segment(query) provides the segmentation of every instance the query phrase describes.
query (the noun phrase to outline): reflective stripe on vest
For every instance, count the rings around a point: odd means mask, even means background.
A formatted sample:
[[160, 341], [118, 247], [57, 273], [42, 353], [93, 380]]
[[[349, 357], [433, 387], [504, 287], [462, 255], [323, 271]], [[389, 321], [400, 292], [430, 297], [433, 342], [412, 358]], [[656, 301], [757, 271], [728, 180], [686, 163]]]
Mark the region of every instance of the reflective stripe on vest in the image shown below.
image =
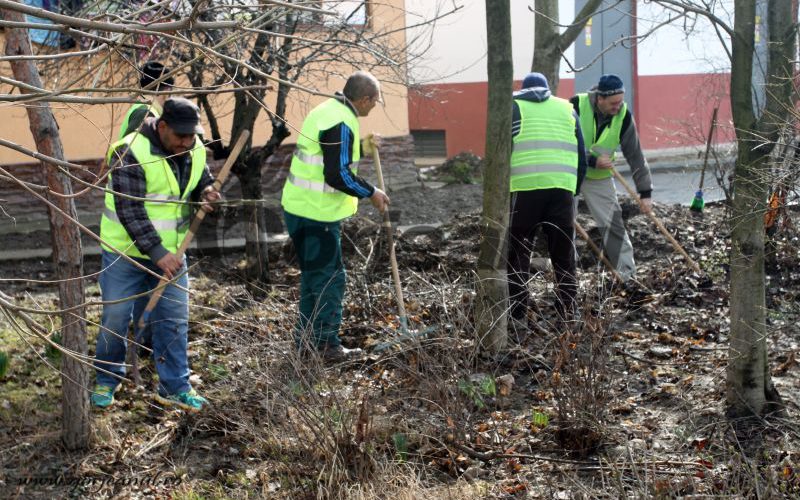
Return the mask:
[[137, 110], [143, 108], [147, 108], [148, 112], [157, 118], [161, 116], [161, 109], [157, 104], [149, 105], [144, 104], [140, 103], [132, 105], [126, 114], [120, 127], [120, 130], [118, 136], [118, 140], [123, 139], [128, 128], [131, 115]]
[[290, 172], [287, 177], [287, 181], [297, 187], [313, 191], [328, 193], [334, 193], [338, 191], [336, 189], [323, 182], [321, 183], [305, 179], [298, 178]]
[[349, 107], [336, 99], [329, 99], [313, 109], [306, 118], [298, 138], [297, 147], [293, 156], [289, 174], [282, 193], [281, 203], [284, 209], [291, 214], [322, 222], [332, 222], [344, 219], [356, 213], [358, 202], [357, 198], [335, 189], [325, 183], [323, 153], [319, 140], [320, 135], [323, 131], [328, 130], [343, 122], [353, 133], [353, 145], [342, 145], [352, 150], [352, 163], [347, 167], [355, 175], [360, 157], [360, 132], [358, 118]]
[[313, 155], [307, 154], [303, 152], [298, 149], [296, 149], [293, 155], [295, 157], [306, 164], [315, 165], [322, 167], [324, 166], [323, 155]]
[[[594, 110], [591, 104], [589, 94], [578, 94], [580, 123], [585, 143], [590, 154], [595, 156], [606, 155], [613, 161], [620, 141], [622, 126], [627, 110], [627, 105], [623, 102], [621, 109], [611, 120], [610, 124], [604, 129], [600, 136], [596, 138], [597, 127]], [[589, 167], [585, 176], [590, 179], [604, 179], [612, 176], [613, 172], [608, 169], [600, 169]]]
[[[190, 208], [186, 201], [191, 193], [197, 186], [205, 168], [206, 160], [206, 153], [202, 142], [196, 139], [195, 146], [190, 152], [191, 158], [191, 171], [189, 180], [183, 193], [179, 192], [179, 185], [166, 158], [151, 153], [151, 143], [143, 134], [131, 133], [123, 139], [112, 144], [107, 155], [107, 160], [110, 165], [119, 162], [112, 162], [117, 151], [122, 151], [127, 146], [145, 173], [146, 191], [144, 205], [149, 220], [161, 239], [161, 243], [168, 251], [176, 253], [188, 230], [190, 219]], [[101, 221], [100, 237], [104, 240], [103, 248], [109, 251], [120, 250], [133, 257], [149, 258], [137, 249], [118, 217], [113, 193], [107, 192], [105, 196], [105, 205]], [[113, 169], [108, 180], [108, 187], [112, 186]]]
[[577, 182], [577, 167], [578, 163], [577, 140], [575, 133], [575, 120], [571, 104], [566, 100], [555, 97], [551, 97], [545, 101], [539, 102], [516, 100], [520, 113], [521, 124], [519, 133], [513, 138], [513, 149], [511, 157], [510, 182], [510, 192], [555, 188], [567, 190], [574, 193]]
[[[178, 220], [150, 220], [150, 222], [157, 231], [178, 230], [180, 227], [189, 223], [189, 217]], [[116, 212], [105, 207], [103, 213], [103, 215], [112, 221], [121, 224]]]

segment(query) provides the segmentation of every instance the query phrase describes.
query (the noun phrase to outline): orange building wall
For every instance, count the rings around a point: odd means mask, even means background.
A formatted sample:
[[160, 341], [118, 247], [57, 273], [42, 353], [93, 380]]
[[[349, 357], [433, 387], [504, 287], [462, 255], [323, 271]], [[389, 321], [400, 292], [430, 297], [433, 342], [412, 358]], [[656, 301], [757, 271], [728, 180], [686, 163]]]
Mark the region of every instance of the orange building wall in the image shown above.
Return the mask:
[[[733, 140], [728, 92], [730, 74], [691, 74], [687, 75], [670, 75], [638, 76], [637, 88], [639, 109], [634, 112], [642, 147], [647, 150], [704, 145], [713, 107], [720, 106], [716, 142], [727, 142]], [[447, 155], [451, 156], [466, 151], [482, 156], [485, 149], [487, 82], [450, 84], [429, 84], [409, 92], [409, 125], [412, 130], [444, 130], [446, 134]], [[574, 94], [574, 79], [562, 79], [557, 93], [558, 97], [569, 98]], [[515, 88], [519, 88], [521, 82], [515, 82]]]
[[[101, 158], [117, 134], [121, 120], [130, 104], [98, 105], [69, 105], [61, 103], [50, 103], [57, 121], [66, 158], [75, 161]], [[407, 135], [409, 130], [407, 94], [404, 86], [395, 84], [384, 84], [384, 106], [378, 104], [369, 117], [361, 121], [362, 136], [374, 131], [386, 136]], [[16, 103], [0, 102], [0, 137], [32, 150], [35, 146], [29, 128], [25, 106]], [[405, 35], [402, 30], [405, 20], [403, 8], [405, 0], [389, 0], [372, 4], [373, 25], [395, 31], [391, 42], [396, 46], [405, 46]], [[314, 79], [297, 83], [330, 94], [343, 87], [346, 76], [356, 69], [345, 65], [328, 64], [325, 69], [328, 75], [342, 75], [320, 80], [321, 70], [314, 71]], [[287, 118], [291, 127], [299, 129], [308, 110], [325, 97], [312, 97], [298, 90], [292, 90], [289, 96]], [[216, 102], [222, 105], [217, 116], [223, 138], [228, 141], [232, 118], [232, 94], [227, 94], [225, 98], [216, 98]], [[263, 110], [259, 115], [254, 134], [254, 144], [264, 144], [271, 131], [270, 121]], [[7, 148], [0, 146], [0, 165], [33, 162], [33, 158]], [[109, 65], [96, 68], [97, 72], [105, 71], [108, 76], [120, 71], [112, 59]], [[0, 66], [0, 75], [11, 76], [10, 64], [3, 62]], [[0, 94], [12, 93], [12, 86], [0, 83]], [[375, 73], [378, 78], [385, 81], [396, 81], [396, 75], [383, 75]], [[269, 92], [266, 101], [267, 105], [274, 109], [274, 92]], [[138, 81], [120, 82], [125, 87], [138, 87]], [[296, 142], [296, 132], [284, 142], [291, 143]], [[0, 32], [0, 48], [5, 45], [4, 33]], [[53, 86], [51, 77], [46, 85]], [[203, 115], [203, 124], [209, 131]]]

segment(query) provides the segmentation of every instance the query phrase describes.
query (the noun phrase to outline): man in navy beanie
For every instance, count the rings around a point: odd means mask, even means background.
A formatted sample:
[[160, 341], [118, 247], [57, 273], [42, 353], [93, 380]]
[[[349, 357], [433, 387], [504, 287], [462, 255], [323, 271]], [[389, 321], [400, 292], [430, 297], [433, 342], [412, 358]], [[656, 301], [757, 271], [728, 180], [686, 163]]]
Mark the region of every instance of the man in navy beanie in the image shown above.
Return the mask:
[[586, 142], [588, 165], [585, 181], [582, 185], [582, 195], [592, 216], [603, 234], [604, 249], [608, 258], [622, 277], [627, 280], [633, 277], [636, 271], [632, 245], [623, 223], [621, 209], [617, 199], [612, 169], [616, 151], [619, 147], [631, 169], [636, 187], [646, 212], [651, 210], [652, 181], [649, 167], [642, 152], [634, 120], [624, 100], [625, 89], [622, 80], [615, 74], [602, 75], [598, 83], [587, 93], [579, 94], [569, 99], [579, 116], [579, 122]]
[[561, 325], [568, 326], [575, 320], [577, 283], [574, 244], [573, 246], [574, 199], [586, 170], [585, 149], [577, 116], [568, 101], [551, 95], [547, 80], [541, 73], [530, 73], [525, 77], [521, 90], [514, 93], [512, 127], [513, 146], [510, 164], [510, 188], [511, 194], [508, 263], [507, 267], [509, 288], [512, 340], [519, 342], [529, 332], [527, 319], [532, 242], [537, 228], [541, 226], [547, 239], [548, 251], [555, 273], [557, 299], [555, 304]]

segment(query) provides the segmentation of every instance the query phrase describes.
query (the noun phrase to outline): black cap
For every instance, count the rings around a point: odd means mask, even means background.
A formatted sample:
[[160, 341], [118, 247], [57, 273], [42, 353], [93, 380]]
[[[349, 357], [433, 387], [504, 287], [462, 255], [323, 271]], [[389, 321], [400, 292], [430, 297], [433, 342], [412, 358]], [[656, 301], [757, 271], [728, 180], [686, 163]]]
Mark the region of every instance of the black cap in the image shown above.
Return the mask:
[[[150, 61], [141, 66], [140, 85], [143, 88], [160, 78], [164, 74], [169, 72], [164, 65], [155, 61]], [[159, 83], [158, 87], [165, 86], [174, 86], [174, 77], [169, 77]]]
[[186, 98], [176, 97], [168, 99], [164, 104], [163, 109], [160, 119], [166, 123], [176, 134], [204, 134], [204, 130], [199, 123], [200, 119], [199, 110], [197, 106]]

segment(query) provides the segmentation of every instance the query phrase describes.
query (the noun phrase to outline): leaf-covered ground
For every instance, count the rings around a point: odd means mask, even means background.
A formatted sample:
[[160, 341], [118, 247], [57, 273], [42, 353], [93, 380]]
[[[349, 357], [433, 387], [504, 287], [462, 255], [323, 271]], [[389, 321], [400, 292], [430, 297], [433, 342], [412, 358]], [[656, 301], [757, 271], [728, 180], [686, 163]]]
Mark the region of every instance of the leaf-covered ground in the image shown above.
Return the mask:
[[[648, 220], [627, 203], [624, 212], [639, 264], [637, 285], [616, 288], [583, 242], [578, 242], [583, 325], [577, 332], [559, 331], [553, 315], [551, 275], [544, 262], [530, 286], [535, 302], [530, 336], [515, 339], [500, 356], [482, 355], [473, 332], [474, 271], [479, 239], [473, 185], [411, 194], [408, 202], [446, 207], [456, 216], [434, 230], [400, 235], [397, 250], [411, 329], [401, 333], [384, 240], [375, 218], [358, 217], [346, 224], [344, 243], [348, 281], [342, 337], [346, 346], [362, 348], [364, 353], [350, 362], [326, 367], [319, 359], [298, 357], [292, 338], [299, 273], [291, 263], [291, 249], [275, 247], [270, 257], [273, 285], [255, 295], [241, 280], [237, 256], [204, 258], [194, 279], [190, 353], [194, 385], [214, 403], [200, 416], [164, 410], [150, 399], [153, 374], [149, 360], [143, 363], [144, 386], [126, 385], [112, 410], [94, 413], [92, 450], [68, 453], [59, 445], [60, 380], [43, 362], [45, 349], [32, 338], [30, 348], [3, 323], [0, 348], [10, 352], [10, 370], [0, 382], [0, 497], [23, 498], [85, 497], [110, 498], [486, 498], [753, 497], [794, 497], [800, 494], [797, 421], [800, 387], [797, 365], [800, 276], [797, 231], [787, 228], [771, 241], [767, 265], [769, 352], [772, 377], [786, 405], [786, 415], [768, 420], [752, 439], [741, 442], [724, 416], [725, 365], [727, 361], [729, 226], [723, 206], [707, 207], [702, 218], [693, 218], [685, 207], [657, 206], [656, 212], [704, 270], [704, 276], [694, 276]], [[40, 288], [16, 289], [15, 296], [28, 304], [55, 307], [53, 296]], [[597, 236], [583, 214], [578, 220]], [[92, 309], [89, 320], [96, 321], [100, 310]]]

